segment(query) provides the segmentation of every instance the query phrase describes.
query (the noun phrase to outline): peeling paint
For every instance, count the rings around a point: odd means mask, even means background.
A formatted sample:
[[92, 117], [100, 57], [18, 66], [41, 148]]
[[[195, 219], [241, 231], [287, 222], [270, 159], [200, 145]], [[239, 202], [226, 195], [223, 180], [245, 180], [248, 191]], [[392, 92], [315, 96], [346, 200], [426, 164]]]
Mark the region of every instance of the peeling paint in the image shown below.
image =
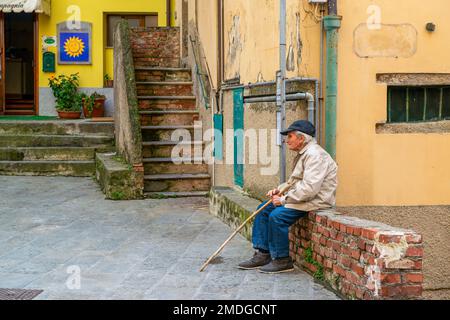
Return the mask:
[[[386, 266], [393, 262], [399, 261], [405, 256], [408, 245], [405, 234], [401, 232], [397, 232], [393, 231], [392, 232], [384, 231], [376, 234], [373, 247], [372, 252], [375, 256], [379, 256], [375, 260], [374, 265], [371, 265], [366, 268], [366, 274], [368, 278], [367, 280], [366, 287], [374, 292], [374, 296], [378, 297], [380, 295], [381, 283], [381, 271], [378, 263], [384, 262]], [[399, 243], [381, 243], [379, 239], [381, 234], [391, 236], [401, 236]]]
[[241, 54], [243, 49], [243, 45], [240, 28], [240, 15], [233, 15], [233, 22], [231, 27], [228, 33], [229, 43], [227, 58], [227, 78], [235, 78], [239, 76], [240, 70], [240, 62]]
[[296, 26], [297, 38], [296, 36], [297, 42], [297, 66], [299, 70], [302, 62], [302, 57], [303, 43], [301, 37], [300, 21], [301, 21], [299, 12], [297, 12], [296, 15]]

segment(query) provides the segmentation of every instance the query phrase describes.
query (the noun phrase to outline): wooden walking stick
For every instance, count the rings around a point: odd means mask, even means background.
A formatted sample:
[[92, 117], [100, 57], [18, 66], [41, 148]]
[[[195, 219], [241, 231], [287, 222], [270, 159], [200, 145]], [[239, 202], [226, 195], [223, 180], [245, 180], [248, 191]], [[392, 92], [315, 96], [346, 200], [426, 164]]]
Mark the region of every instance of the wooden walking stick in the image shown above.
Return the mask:
[[[200, 272], [203, 272], [209, 264], [223, 249], [237, 234], [237, 233], [243, 229], [248, 222], [249, 222], [267, 207], [271, 204], [273, 200], [269, 201], [262, 207], [252, 214], [237, 230], [233, 232], [227, 240], [221, 245], [217, 251], [213, 253], [210, 257], [203, 265], [200, 270]], [[278, 195], [280, 195], [281, 196], [291, 188], [291, 185], [287, 185], [286, 187], [282, 189]]]

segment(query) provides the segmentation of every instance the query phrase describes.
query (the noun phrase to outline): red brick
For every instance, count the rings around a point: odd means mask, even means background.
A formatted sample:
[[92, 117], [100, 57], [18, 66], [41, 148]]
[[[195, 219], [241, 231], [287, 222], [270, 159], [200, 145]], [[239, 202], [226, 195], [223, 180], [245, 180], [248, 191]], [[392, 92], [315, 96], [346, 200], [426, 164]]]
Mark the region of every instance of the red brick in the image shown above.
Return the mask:
[[363, 267], [358, 264], [352, 263], [351, 267], [352, 271], [354, 271], [357, 275], [362, 276], [366, 275], [365, 274], [365, 272], [364, 267]]
[[323, 231], [324, 229], [320, 224], [317, 228], [317, 232], [321, 234], [323, 234]]
[[317, 267], [316, 266], [309, 263], [305, 261], [304, 264], [304, 266], [308, 269], [313, 272], [316, 272], [317, 271]]
[[336, 239], [337, 237], [338, 232], [334, 229], [331, 229], [330, 232], [330, 236], [332, 239]]
[[364, 250], [366, 249], [366, 243], [364, 239], [359, 239], [358, 241], [358, 245], [357, 245], [359, 249]]
[[362, 235], [361, 234], [361, 230], [363, 230], [359, 227], [353, 227], [353, 235], [358, 236]]
[[346, 228], [345, 232], [349, 234], [350, 235], [354, 234], [353, 233], [353, 227], [347, 225]]
[[364, 290], [358, 287], [355, 290], [355, 294], [358, 299], [363, 299], [364, 295]]
[[382, 286], [381, 289], [381, 296], [384, 297], [392, 297], [399, 296], [401, 292], [401, 287], [399, 286]]
[[322, 219], [323, 218], [319, 215], [316, 215], [315, 218], [315, 222], [317, 223], [321, 223]]
[[367, 300], [373, 300], [374, 298], [371, 292], [367, 291], [364, 292], [364, 298], [362, 299]]
[[414, 234], [409, 234], [407, 235], [406, 236], [406, 240], [408, 244], [419, 244], [423, 242], [423, 238], [422, 235]]
[[394, 235], [380, 234], [378, 241], [381, 243], [385, 244], [394, 243], [400, 243], [402, 236], [400, 235]]
[[332, 246], [333, 250], [337, 252], [341, 252], [342, 248], [340, 243], [338, 242], [334, 242]]
[[304, 238], [306, 237], [306, 233], [304, 229], [300, 229], [300, 235], [303, 239]]
[[341, 251], [344, 255], [351, 256], [351, 254], [352, 250], [345, 245], [343, 245], [345, 244], [341, 245]]
[[321, 237], [317, 234], [315, 233], [313, 233], [311, 239], [313, 242], [318, 243], [319, 243]]
[[408, 247], [408, 249], [406, 251], [406, 256], [409, 257], [423, 257], [423, 248], [421, 247]]
[[329, 240], [325, 237], [323, 235], [320, 239], [320, 244], [324, 246], [327, 245], [327, 240]]
[[316, 213], [314, 212], [310, 212], [309, 211], [308, 216], [310, 220], [315, 220], [316, 218]]
[[305, 240], [301, 240], [301, 244], [303, 248], [308, 248], [310, 245], [310, 241]]
[[404, 259], [400, 260], [393, 261], [386, 263], [386, 269], [414, 269], [415, 266], [415, 262], [411, 260], [407, 259]]
[[359, 260], [361, 253], [359, 249], [352, 249], [351, 252], [351, 257], [357, 260]]
[[332, 223], [332, 227], [337, 230], [340, 230], [340, 223], [336, 221], [333, 221]]
[[324, 263], [323, 262], [323, 257], [321, 255], [317, 255], [316, 257], [316, 261], [320, 264]]
[[338, 241], [342, 242], [344, 239], [344, 234], [340, 232], [338, 232], [336, 239]]
[[350, 268], [352, 263], [352, 260], [349, 258], [345, 256], [338, 256], [337, 262], [345, 267]]
[[327, 226], [328, 218], [326, 216], [322, 216], [321, 223], [324, 227]]
[[340, 226], [340, 230], [339, 228], [340, 232], [341, 232], [345, 233], [347, 228], [346, 225], [342, 224]]
[[334, 268], [333, 267], [333, 261], [329, 259], [325, 258], [324, 257], [323, 263], [324, 267], [330, 269]]
[[323, 235], [328, 238], [330, 237], [330, 231], [329, 230], [324, 228], [323, 231]]
[[318, 227], [315, 223], [312, 228], [313, 233], [314, 232], [317, 232]]
[[372, 252], [374, 247], [374, 246], [370, 244], [367, 244], [366, 242], [366, 246], [365, 251], [370, 253], [374, 253]]
[[414, 297], [418, 297], [422, 295], [423, 291], [423, 290], [422, 286], [418, 285], [412, 286], [414, 285], [410, 286], [404, 286], [400, 287], [400, 296], [403, 298]]
[[331, 248], [333, 243], [331, 239], [327, 239], [326, 247], [327, 246], [329, 248]]
[[401, 283], [401, 279], [400, 274], [396, 273], [388, 274], [390, 273], [381, 273], [380, 275], [380, 279], [382, 284], [399, 284]]
[[402, 275], [404, 284], [405, 283], [423, 283], [423, 274], [419, 273], [418, 274], [410, 273], [411, 274], [406, 274]]
[[345, 270], [341, 267], [337, 265], [334, 265], [333, 268], [333, 272], [338, 274], [344, 277], [345, 275]]
[[362, 237], [370, 240], [374, 240], [376, 235], [378, 231], [375, 229], [362, 229], [361, 234]]
[[327, 219], [326, 225], [328, 228], [332, 228], [333, 225], [333, 221], [331, 219]]

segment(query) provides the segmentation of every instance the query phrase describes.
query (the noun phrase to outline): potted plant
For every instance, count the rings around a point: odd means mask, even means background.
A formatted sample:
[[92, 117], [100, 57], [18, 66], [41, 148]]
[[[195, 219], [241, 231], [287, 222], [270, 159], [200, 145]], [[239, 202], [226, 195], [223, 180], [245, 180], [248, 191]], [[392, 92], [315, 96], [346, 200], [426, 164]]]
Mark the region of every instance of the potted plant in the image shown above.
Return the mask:
[[57, 77], [51, 77], [49, 80], [49, 85], [52, 90], [54, 96], [56, 100], [56, 109], [60, 118], [65, 119], [79, 119], [81, 115], [81, 107], [82, 103], [81, 96], [78, 92], [79, 82], [79, 74], [77, 73], [69, 76], [64, 75], [60, 75]]
[[114, 87], [113, 86], [113, 81], [110, 77], [109, 74], [105, 74], [104, 78], [105, 82], [105, 87], [110, 88]]
[[84, 93], [81, 94], [82, 105], [83, 107], [83, 111], [85, 118], [100, 117], [104, 117], [105, 107], [105, 103], [106, 97], [96, 92], [93, 93], [89, 95], [88, 95]]

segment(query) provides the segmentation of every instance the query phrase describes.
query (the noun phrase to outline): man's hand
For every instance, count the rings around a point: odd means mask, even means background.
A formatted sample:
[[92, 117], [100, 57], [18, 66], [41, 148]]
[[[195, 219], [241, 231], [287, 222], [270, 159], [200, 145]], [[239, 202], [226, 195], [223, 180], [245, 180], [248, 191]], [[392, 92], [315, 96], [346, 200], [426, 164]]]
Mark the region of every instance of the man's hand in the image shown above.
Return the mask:
[[272, 197], [279, 194], [280, 192], [280, 190], [276, 189], [269, 191], [267, 195], [265, 196], [269, 197], [273, 198]]
[[275, 196], [272, 196], [272, 203], [277, 207], [281, 206], [283, 205], [281, 201], [281, 197], [277, 195], [273, 195]]

